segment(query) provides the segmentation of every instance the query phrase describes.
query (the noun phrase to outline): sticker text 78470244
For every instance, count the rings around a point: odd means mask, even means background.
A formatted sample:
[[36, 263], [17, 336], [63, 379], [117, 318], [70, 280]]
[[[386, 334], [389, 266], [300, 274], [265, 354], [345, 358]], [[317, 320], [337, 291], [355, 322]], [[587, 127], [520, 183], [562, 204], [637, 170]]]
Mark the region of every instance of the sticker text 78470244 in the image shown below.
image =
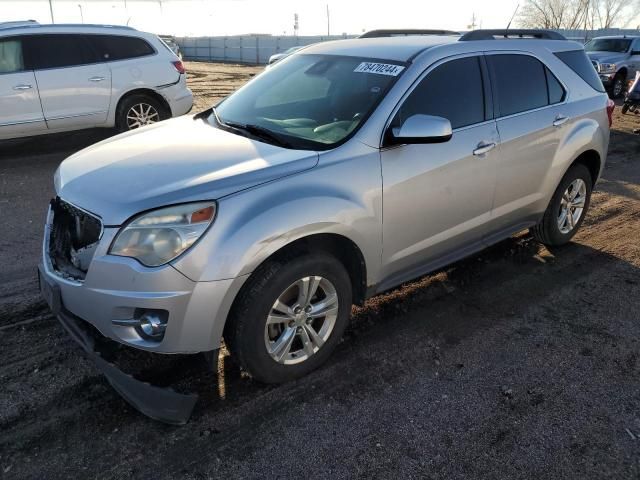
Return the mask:
[[405, 67], [397, 65], [391, 64], [376, 63], [368, 62], [361, 62], [356, 68], [353, 72], [366, 73], [370, 73], [391, 76], [397, 76], [403, 71]]

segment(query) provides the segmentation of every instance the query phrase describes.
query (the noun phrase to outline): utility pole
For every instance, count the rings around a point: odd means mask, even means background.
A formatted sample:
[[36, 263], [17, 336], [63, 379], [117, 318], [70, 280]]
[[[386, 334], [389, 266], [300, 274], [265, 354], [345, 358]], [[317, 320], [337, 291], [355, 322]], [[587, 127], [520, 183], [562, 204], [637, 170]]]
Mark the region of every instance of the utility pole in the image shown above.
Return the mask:
[[327, 36], [330, 36], [330, 17], [329, 4], [326, 4], [326, 8], [327, 24]]
[[163, 7], [162, 0], [158, 0], [160, 10], [161, 18], [163, 15]]
[[475, 11], [472, 15], [471, 24], [469, 24], [467, 28], [470, 30], [475, 30], [476, 24], [477, 26], [476, 20]]
[[80, 11], [81, 21], [82, 24], [84, 24], [84, 20], [83, 13], [82, 5], [80, 4], [78, 4], [78, 7]]
[[51, 22], [52, 24], [55, 23], [54, 18], [53, 8], [52, 4], [52, 0], [49, 0], [50, 12], [51, 18]]
[[295, 13], [294, 16], [294, 36], [296, 36], [297, 38], [299, 31], [299, 17], [297, 13]]

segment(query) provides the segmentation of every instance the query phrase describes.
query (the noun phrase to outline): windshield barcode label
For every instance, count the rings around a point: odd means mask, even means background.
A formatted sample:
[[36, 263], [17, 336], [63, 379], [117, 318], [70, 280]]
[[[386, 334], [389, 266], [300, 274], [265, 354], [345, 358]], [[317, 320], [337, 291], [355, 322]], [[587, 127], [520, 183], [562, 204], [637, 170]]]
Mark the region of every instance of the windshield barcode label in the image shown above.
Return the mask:
[[403, 71], [405, 67], [391, 64], [374, 63], [366, 62], [362, 62], [353, 72], [369, 73], [392, 76], [397, 76]]

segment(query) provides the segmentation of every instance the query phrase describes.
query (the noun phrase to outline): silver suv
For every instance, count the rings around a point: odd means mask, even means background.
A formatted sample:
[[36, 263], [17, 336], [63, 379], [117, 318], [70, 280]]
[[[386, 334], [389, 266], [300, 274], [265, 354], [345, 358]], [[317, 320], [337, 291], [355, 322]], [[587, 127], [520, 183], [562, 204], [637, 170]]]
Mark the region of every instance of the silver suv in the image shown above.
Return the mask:
[[476, 31], [463, 36], [412, 36], [334, 41], [307, 47], [279, 62], [215, 107], [194, 116], [167, 121], [99, 143], [64, 160], [54, 177], [57, 196], [51, 203], [46, 225], [40, 278], [43, 294], [65, 326], [78, 337], [90, 324], [103, 336], [132, 347], [159, 353], [191, 353], [217, 350], [223, 338], [242, 368], [262, 382], [284, 382], [304, 375], [325, 362], [345, 332], [352, 305], [467, 256], [524, 229], [549, 246], [568, 243], [584, 220], [593, 187], [604, 167], [609, 139], [610, 102], [582, 46], [549, 31], [505, 31]]

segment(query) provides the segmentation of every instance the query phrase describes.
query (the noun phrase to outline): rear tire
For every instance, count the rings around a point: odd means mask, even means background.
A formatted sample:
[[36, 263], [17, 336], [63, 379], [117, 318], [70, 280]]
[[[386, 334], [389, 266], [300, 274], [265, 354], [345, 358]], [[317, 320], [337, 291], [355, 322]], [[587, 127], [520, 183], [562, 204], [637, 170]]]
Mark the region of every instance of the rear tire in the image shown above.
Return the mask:
[[548, 246], [559, 246], [568, 243], [581, 226], [589, 207], [593, 183], [589, 170], [583, 164], [575, 164], [570, 167], [557, 188], [540, 222], [529, 230], [535, 239]]
[[[352, 305], [352, 291], [350, 278], [342, 263], [327, 253], [312, 253], [286, 259], [268, 261], [255, 271], [242, 290], [231, 311], [225, 331], [225, 339], [231, 351], [232, 357], [256, 380], [266, 383], [283, 383], [303, 376], [322, 365], [329, 357], [339, 342], [348, 323]], [[305, 287], [307, 293], [314, 292], [308, 299], [300, 293]]]
[[125, 132], [161, 121], [170, 118], [171, 114], [161, 102], [152, 96], [141, 94], [135, 94], [123, 99], [118, 107], [116, 118], [116, 127], [119, 132]]

